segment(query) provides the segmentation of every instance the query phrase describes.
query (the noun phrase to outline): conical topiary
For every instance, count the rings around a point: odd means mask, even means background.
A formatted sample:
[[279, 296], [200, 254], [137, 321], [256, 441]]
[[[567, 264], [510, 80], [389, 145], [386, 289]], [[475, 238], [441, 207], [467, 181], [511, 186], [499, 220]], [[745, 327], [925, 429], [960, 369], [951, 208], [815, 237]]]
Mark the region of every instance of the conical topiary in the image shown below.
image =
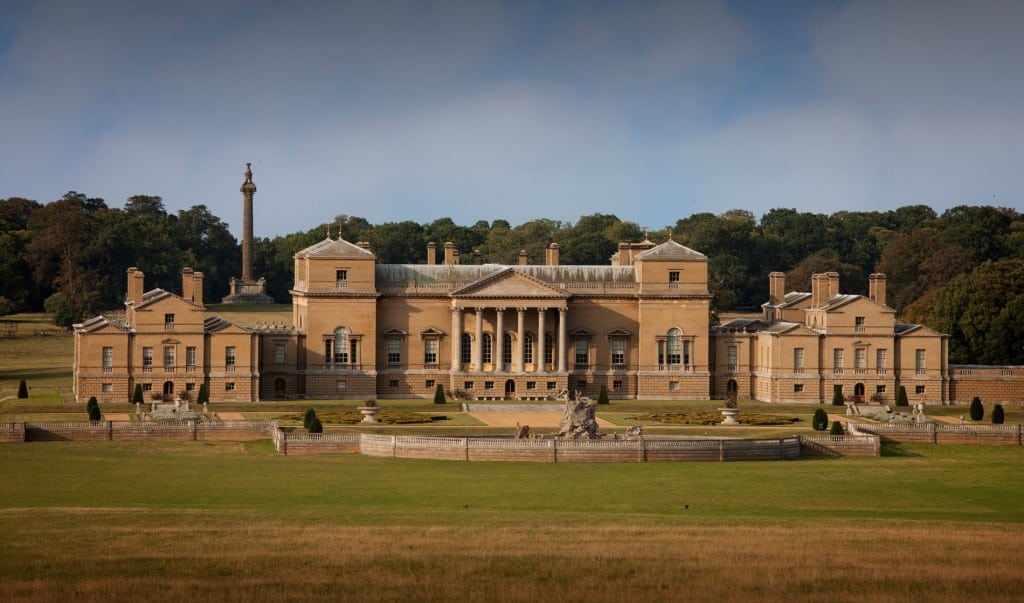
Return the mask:
[[446, 400], [444, 390], [442, 384], [438, 383], [435, 390], [434, 399], [434, 404], [445, 404]]
[[825, 431], [829, 422], [827, 413], [824, 409], [820, 408], [814, 412], [812, 419], [812, 428], [817, 431]]

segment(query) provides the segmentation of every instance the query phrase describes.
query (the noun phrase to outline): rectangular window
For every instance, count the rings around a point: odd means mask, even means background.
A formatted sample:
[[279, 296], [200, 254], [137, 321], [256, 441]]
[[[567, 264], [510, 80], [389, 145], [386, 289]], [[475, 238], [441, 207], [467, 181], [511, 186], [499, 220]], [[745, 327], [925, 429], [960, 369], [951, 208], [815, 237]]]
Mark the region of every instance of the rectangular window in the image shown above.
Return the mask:
[[738, 365], [738, 347], [735, 345], [729, 345], [727, 348], [727, 360], [728, 370], [736, 370]]
[[143, 347], [142, 354], [143, 372], [151, 372], [153, 365], [153, 351], [152, 347]]
[[915, 387], [915, 393], [919, 395], [921, 395], [925, 394], [925, 386], [921, 385], [919, 385]]
[[674, 289], [679, 287], [680, 277], [680, 271], [669, 271], [668, 275], [669, 287], [670, 289]]
[[388, 383], [389, 388], [397, 388], [399, 385], [399, 381], [395, 379], [391, 379]]
[[188, 346], [186, 349], [186, 371], [190, 372], [194, 372], [196, 369], [196, 360], [197, 362], [196, 352], [197, 350], [195, 346]]
[[144, 392], [148, 392], [152, 390], [152, 384], [150, 383], [143, 383], [142, 386]]
[[233, 382], [226, 382], [225, 385], [225, 391], [234, 391], [235, 389], [235, 383]]
[[669, 381], [668, 386], [669, 391], [674, 391], [678, 389], [679, 382], [677, 381]]
[[548, 381], [547, 383], [546, 381], [547, 389], [550, 390], [554, 390], [558, 384], [554, 381]]
[[225, 367], [227, 372], [232, 372], [235, 370], [236, 362], [236, 348], [233, 346], [227, 346], [225, 349]]
[[339, 391], [347, 389], [347, 380], [337, 380], [336, 383], [336, 390], [340, 390]]
[[484, 364], [488, 364], [492, 363], [492, 344], [493, 340], [491, 335], [489, 333], [485, 333], [482, 337], [481, 362]]
[[838, 374], [842, 374], [844, 371], [844, 350], [841, 348], [834, 348], [833, 353], [833, 367], [834, 373]]
[[793, 388], [794, 393], [802, 393], [804, 390], [804, 385], [802, 384], [794, 384], [794, 390]]
[[526, 389], [529, 390], [535, 390], [536, 388], [536, 382], [532, 381], [528, 381], [527, 383], [526, 381]]
[[389, 364], [401, 364], [401, 341], [398, 339], [389, 339], [387, 342], [387, 359]]
[[112, 384], [110, 383], [103, 383], [101, 387], [101, 391], [105, 393], [109, 393], [112, 392]]
[[924, 349], [915, 349], [915, 372], [918, 374], [924, 374], [926, 370], [926, 358]]
[[461, 363], [465, 366], [471, 364], [472, 360], [472, 341], [471, 337], [467, 332], [462, 335], [461, 355], [460, 357]]
[[173, 330], [175, 322], [175, 315], [172, 313], [167, 313], [164, 317], [165, 330]]
[[523, 352], [524, 358], [524, 362], [531, 365], [534, 361], [533, 357], [534, 349], [534, 339], [531, 334], [527, 334], [525, 337]]
[[429, 365], [437, 364], [438, 360], [438, 339], [428, 339], [424, 341], [424, 364]]
[[676, 365], [680, 364], [682, 343], [680, 337], [670, 337], [668, 340], [667, 352], [668, 360], [668, 364], [672, 365]]
[[484, 389], [487, 390], [493, 390], [494, 388], [494, 382], [492, 381], [485, 381], [484, 385]]
[[887, 349], [876, 349], [876, 373], [882, 375], [887, 373]]
[[866, 349], [862, 348], [856, 348], [855, 351], [855, 370], [857, 374], [864, 374], [866, 370]]
[[625, 340], [621, 339], [613, 339], [611, 342], [611, 363], [615, 366], [621, 366], [625, 364]]
[[163, 355], [164, 363], [164, 371], [173, 371], [175, 366], [175, 348], [172, 346], [166, 346], [163, 348], [164, 356]]
[[347, 287], [347, 270], [336, 270], [336, 288], [343, 288]]
[[684, 367], [690, 368], [692, 367], [690, 351], [691, 351], [691, 342], [687, 340], [682, 342], [682, 346], [683, 354], [682, 362]]
[[196, 391], [196, 384], [194, 383], [186, 383], [186, 391], [192, 392], [191, 391]]
[[876, 388], [876, 393], [880, 394], [884, 394], [886, 391], [886, 385], [877, 385]]
[[544, 347], [543, 360], [545, 364], [549, 365], [553, 363], [553, 341], [551, 336], [545, 333], [544, 338]]
[[861, 316], [857, 316], [855, 319], [855, 332], [860, 333], [864, 332], [865, 328], [865, 317]]
[[616, 390], [621, 390], [623, 387], [623, 381], [621, 380], [614, 380], [613, 383], [613, 389]]
[[512, 364], [512, 340], [510, 335], [506, 334], [503, 337], [502, 362], [506, 365]]
[[803, 373], [805, 369], [805, 352], [804, 348], [794, 348], [794, 373]]
[[428, 388], [435, 388], [436, 384], [436, 381], [432, 379], [429, 379], [425, 381], [425, 387]]
[[589, 340], [583, 339], [577, 339], [575, 342], [575, 364], [579, 367], [584, 367], [588, 366], [588, 362]]
[[474, 382], [472, 381], [465, 381], [464, 384], [464, 389], [466, 390], [470, 390], [474, 388]]
[[112, 370], [113, 347], [102, 347], [102, 364], [103, 372], [111, 372]]

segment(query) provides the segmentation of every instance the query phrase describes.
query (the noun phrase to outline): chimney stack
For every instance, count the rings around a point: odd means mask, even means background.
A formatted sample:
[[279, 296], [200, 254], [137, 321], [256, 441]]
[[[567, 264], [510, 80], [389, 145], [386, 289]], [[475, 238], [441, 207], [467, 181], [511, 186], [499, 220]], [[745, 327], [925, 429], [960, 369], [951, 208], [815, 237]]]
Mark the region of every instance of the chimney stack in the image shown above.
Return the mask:
[[190, 267], [184, 267], [182, 273], [182, 297], [188, 301], [193, 301], [193, 288], [194, 284], [193, 279], [193, 269]]
[[[199, 271], [195, 271], [193, 274], [193, 290], [192, 288], [193, 303], [201, 307], [203, 306], [203, 287], [204, 277], [203, 273]], [[260, 281], [265, 280], [261, 277]]]
[[436, 263], [436, 244], [433, 242], [428, 242], [427, 247], [427, 264], [432, 265]]
[[551, 243], [546, 250], [546, 265], [556, 266], [559, 265], [559, 243]]
[[827, 275], [823, 273], [820, 273], [811, 275], [812, 297], [811, 307], [820, 307], [824, 305], [824, 300], [827, 299], [827, 290], [828, 284], [827, 279]]
[[886, 293], [886, 282], [887, 278], [885, 274], [881, 273], [874, 273], [869, 276], [869, 298], [876, 303], [880, 305], [887, 306]]
[[528, 264], [528, 258], [527, 253], [525, 249], [521, 249], [519, 253], [518, 260], [519, 265], [523, 266]]
[[826, 300], [831, 298], [840, 294], [839, 285], [839, 276], [838, 272], [829, 272], [826, 273], [828, 285], [828, 290]]
[[448, 265], [457, 264], [457, 259], [458, 253], [455, 247], [454, 243], [449, 241], [444, 244], [444, 264]]
[[769, 274], [770, 286], [770, 297], [769, 302], [775, 304], [781, 304], [785, 296], [786, 276], [783, 272], [774, 271]]
[[372, 246], [370, 242], [366, 241], [360, 241], [356, 243], [357, 247], [358, 247], [367, 251], [372, 252]]
[[144, 273], [135, 267], [130, 267], [127, 271], [128, 277], [126, 299], [126, 303], [137, 303], [141, 301], [144, 293]]
[[479, 249], [474, 249], [473, 254], [473, 265], [482, 265], [482, 257], [481, 253]]

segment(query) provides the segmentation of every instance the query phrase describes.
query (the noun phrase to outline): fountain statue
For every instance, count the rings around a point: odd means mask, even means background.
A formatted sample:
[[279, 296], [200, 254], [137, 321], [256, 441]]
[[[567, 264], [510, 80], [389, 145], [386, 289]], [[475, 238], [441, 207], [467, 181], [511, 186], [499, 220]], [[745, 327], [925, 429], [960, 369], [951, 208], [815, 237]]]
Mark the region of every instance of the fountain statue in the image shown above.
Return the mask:
[[581, 395], [579, 391], [571, 395], [568, 389], [564, 389], [559, 393], [558, 398], [564, 398], [565, 406], [559, 432], [557, 437], [568, 439], [598, 439], [602, 434], [598, 433], [598, 427], [595, 415], [596, 405], [591, 402], [589, 398]]

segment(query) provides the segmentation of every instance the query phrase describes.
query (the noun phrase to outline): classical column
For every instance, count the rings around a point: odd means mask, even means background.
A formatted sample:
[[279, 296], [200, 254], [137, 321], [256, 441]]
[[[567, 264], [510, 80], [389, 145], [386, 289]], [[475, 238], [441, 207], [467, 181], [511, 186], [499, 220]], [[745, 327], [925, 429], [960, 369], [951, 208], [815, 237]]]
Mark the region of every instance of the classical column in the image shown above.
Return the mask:
[[451, 336], [452, 340], [451, 347], [451, 371], [461, 371], [462, 343], [462, 312], [460, 308], [452, 308]]
[[546, 308], [538, 308], [538, 328], [539, 350], [539, 358], [536, 359], [535, 366], [540, 368], [535, 368], [535, 372], [546, 372], [547, 368], [545, 361], [546, 340], [545, 331], [545, 320]]
[[252, 282], [253, 254], [253, 196], [257, 189], [252, 180], [251, 163], [246, 163], [245, 180], [239, 191], [243, 193], [242, 264], [242, 282], [247, 283]]
[[559, 308], [559, 315], [558, 348], [558, 372], [566, 372], [567, 332], [567, 308]]
[[504, 372], [504, 335], [503, 331], [504, 327], [504, 308], [495, 308], [496, 315], [495, 342], [494, 344], [496, 356], [492, 360], [493, 372]]
[[523, 372], [524, 368], [525, 325], [525, 309], [521, 307], [517, 309], [517, 336], [518, 344], [515, 356], [515, 363], [514, 368], [515, 372]]
[[474, 370], [478, 371], [482, 371], [482, 347], [483, 325], [483, 308], [474, 308], [476, 318], [475, 327], [475, 340], [472, 344], [472, 359], [475, 366]]

